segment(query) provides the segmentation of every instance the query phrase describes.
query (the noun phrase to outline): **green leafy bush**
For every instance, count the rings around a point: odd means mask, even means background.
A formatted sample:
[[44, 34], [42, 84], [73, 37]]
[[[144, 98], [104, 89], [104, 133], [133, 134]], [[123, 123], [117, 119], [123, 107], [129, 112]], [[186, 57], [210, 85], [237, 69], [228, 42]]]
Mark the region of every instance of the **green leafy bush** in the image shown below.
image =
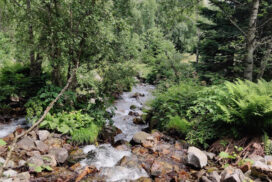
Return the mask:
[[238, 80], [234, 82], [226, 82], [220, 85], [208, 87], [202, 89], [198, 86], [192, 86], [192, 84], [182, 83], [180, 85], [171, 87], [166, 92], [159, 95], [152, 104], [152, 111], [151, 124], [156, 122], [155, 126], [165, 130], [169, 129], [169, 126], [174, 127], [183, 132], [187, 125], [184, 119], [190, 121], [191, 130], [186, 133], [187, 140], [192, 144], [207, 147], [209, 143], [221, 137], [228, 136], [239, 138], [248, 135], [261, 135], [265, 132], [269, 133], [272, 128], [272, 82], [268, 82], [261, 80], [256, 83], [247, 81]]
[[133, 67], [131, 63], [117, 63], [109, 66], [105, 66], [104, 70], [103, 68], [103, 73], [102, 75], [103, 79], [102, 84], [101, 91], [106, 94], [119, 93], [125, 91], [129, 91], [135, 82], [134, 76], [136, 76], [136, 72]]
[[72, 112], [64, 112], [51, 115], [52, 114], [48, 114], [45, 119], [41, 124], [41, 127], [46, 128], [51, 130], [55, 130], [63, 134], [68, 134], [72, 136], [72, 141], [74, 141], [80, 143], [91, 143], [95, 142], [99, 133], [99, 132], [105, 121], [105, 120], [102, 119], [98, 120], [94, 118], [87, 114], [84, 114], [80, 111], [74, 111]]
[[187, 116], [187, 109], [192, 106], [193, 101], [195, 100], [197, 96], [196, 92], [198, 92], [201, 88], [202, 87], [193, 82], [187, 81], [189, 82], [181, 82], [179, 85], [169, 88], [166, 92], [160, 93], [156, 95], [156, 99], [151, 103], [152, 110], [148, 112], [150, 116], [151, 114], [151, 124], [150, 122], [151, 127], [157, 127], [161, 129], [166, 129], [166, 128], [172, 118], [172, 123], [177, 123], [177, 121], [174, 121], [177, 116], [181, 121], [184, 117], [184, 119], [188, 119]]
[[[52, 85], [47, 85], [39, 90], [36, 96], [35, 96], [28, 100], [28, 101], [25, 105], [27, 113], [27, 118], [32, 121], [34, 121], [39, 117], [46, 108], [57, 96], [61, 90], [62, 88]], [[54, 106], [53, 110], [51, 110], [51, 113], [56, 113], [62, 111], [70, 111], [74, 109], [74, 105], [76, 101], [76, 96], [74, 92], [70, 91], [66, 91], [60, 98]]]

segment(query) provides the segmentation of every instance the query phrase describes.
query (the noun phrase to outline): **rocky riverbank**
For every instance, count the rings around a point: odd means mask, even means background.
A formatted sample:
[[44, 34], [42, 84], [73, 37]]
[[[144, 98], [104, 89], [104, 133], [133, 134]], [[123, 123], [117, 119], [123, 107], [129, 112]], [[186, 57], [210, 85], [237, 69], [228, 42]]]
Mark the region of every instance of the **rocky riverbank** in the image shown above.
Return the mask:
[[[184, 181], [225, 182], [232, 181], [236, 182], [253, 181], [269, 181], [272, 177], [272, 156], [256, 156], [252, 157], [253, 164], [248, 163], [242, 166], [229, 166], [223, 169], [218, 162], [219, 157], [212, 153], [205, 152], [195, 147], [190, 146], [186, 143], [175, 140], [157, 131], [152, 132], [151, 134], [144, 132], [139, 132], [134, 135], [131, 142], [117, 142], [114, 148], [115, 153], [125, 154], [120, 159], [115, 161], [115, 168], [100, 167], [102, 168], [81, 161], [94, 157], [94, 148], [88, 150], [69, 144], [66, 136], [60, 136], [59, 134], [51, 133], [45, 130], [39, 130], [32, 132], [18, 143], [17, 147], [7, 167], [4, 172], [4, 177], [0, 178], [0, 181], [7, 182], [26, 182], [31, 181], [35, 182], [60, 181], [127, 181], [148, 182], [154, 181], [158, 182], [163, 181]], [[123, 175], [120, 180], [118, 176], [118, 171], [131, 175], [135, 174], [127, 169], [138, 170], [143, 177], [133, 180], [125, 180]], [[7, 147], [0, 147], [0, 163], [4, 163], [7, 150]], [[14, 136], [11, 134], [3, 139], [8, 143], [11, 142]]]

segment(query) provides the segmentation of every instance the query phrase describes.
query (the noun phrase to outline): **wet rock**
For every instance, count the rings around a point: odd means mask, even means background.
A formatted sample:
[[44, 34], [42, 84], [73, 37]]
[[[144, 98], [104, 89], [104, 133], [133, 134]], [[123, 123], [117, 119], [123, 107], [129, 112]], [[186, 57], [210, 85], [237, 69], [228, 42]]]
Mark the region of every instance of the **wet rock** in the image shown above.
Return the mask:
[[138, 107], [135, 105], [131, 105], [130, 108], [132, 110], [134, 110]]
[[49, 150], [49, 154], [53, 155], [59, 164], [60, 163], [64, 163], [68, 157], [68, 151], [66, 149], [62, 148], [54, 148]]
[[197, 148], [195, 147], [189, 147], [188, 151], [188, 155], [187, 160], [188, 164], [193, 166], [197, 168], [202, 168], [206, 166], [207, 164], [207, 158], [206, 154]]
[[222, 180], [220, 181], [225, 182], [241, 182], [248, 181], [248, 179], [246, 177], [240, 169], [238, 169], [234, 168], [230, 166], [226, 168], [221, 174], [221, 178]]
[[68, 160], [69, 163], [74, 164], [84, 159], [85, 157], [86, 159], [87, 154], [84, 153], [82, 149], [76, 149], [72, 151], [71, 151], [67, 160]]
[[8, 177], [13, 177], [17, 175], [17, 172], [11, 169], [8, 170], [3, 172], [3, 176]]
[[114, 126], [105, 126], [101, 132], [100, 131], [99, 137], [99, 141], [102, 143], [109, 143], [113, 144], [114, 142], [114, 137], [119, 134], [123, 132], [118, 128]]
[[40, 141], [35, 141], [36, 146], [39, 151], [43, 153], [49, 152], [48, 151], [49, 149], [48, 144], [47, 146], [44, 142]]
[[0, 164], [3, 164], [5, 161], [5, 159], [1, 157], [0, 158]]
[[147, 138], [153, 137], [151, 135], [145, 132], [142, 131], [137, 133], [133, 136], [133, 141], [136, 143], [142, 143], [142, 142], [147, 140]]
[[131, 111], [130, 111], [128, 115], [132, 116], [136, 116], [137, 117], [141, 115], [137, 112]]
[[164, 175], [173, 171], [173, 165], [172, 165], [169, 163], [165, 161], [159, 159], [155, 159], [155, 160], [152, 165], [151, 170], [151, 175], [154, 176], [160, 176]]
[[17, 143], [18, 148], [25, 150], [31, 151], [29, 150], [35, 149], [35, 145], [33, 139], [28, 136], [25, 137]]
[[47, 139], [49, 137], [50, 133], [46, 130], [39, 130], [37, 133], [39, 137], [40, 140], [43, 141]]
[[119, 166], [131, 168], [141, 168], [141, 166], [136, 156], [124, 156], [118, 163]]
[[133, 123], [139, 125], [145, 124], [145, 123], [142, 118], [137, 117], [133, 119]]

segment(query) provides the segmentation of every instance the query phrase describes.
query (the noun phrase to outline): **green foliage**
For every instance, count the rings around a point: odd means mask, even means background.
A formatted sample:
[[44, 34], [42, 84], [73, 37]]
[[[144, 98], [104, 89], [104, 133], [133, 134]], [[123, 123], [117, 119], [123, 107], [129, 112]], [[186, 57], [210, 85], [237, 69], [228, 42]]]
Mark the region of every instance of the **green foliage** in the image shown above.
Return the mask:
[[234, 136], [240, 136], [244, 134], [259, 134], [265, 131], [269, 131], [272, 126], [271, 116], [272, 112], [271, 98], [272, 94], [272, 83], [261, 80], [256, 83], [248, 81], [244, 81], [238, 80], [233, 83], [229, 82], [225, 82], [223, 85], [210, 87], [205, 89], [198, 94], [198, 99], [194, 101], [194, 106], [190, 108], [189, 112], [190, 118], [198, 116], [202, 117], [202, 122], [213, 122], [219, 125], [230, 127], [229, 133]]
[[169, 122], [166, 127], [166, 128], [171, 129], [175, 129], [181, 133], [181, 134], [186, 135], [191, 128], [191, 124], [185, 119], [182, 119], [178, 116], [173, 116], [175, 117], [171, 117]]
[[7, 143], [2, 139], [0, 139], [0, 146], [5, 146]]
[[74, 111], [69, 113], [65, 112], [54, 114], [55, 115], [48, 114], [45, 119], [41, 124], [41, 127], [46, 128], [51, 130], [55, 130], [63, 134], [68, 134], [72, 136], [72, 141], [83, 144], [84, 143], [92, 143], [96, 140], [100, 130], [103, 125], [105, 121], [103, 118], [97, 119], [99, 117], [95, 118], [91, 117], [90, 115], [81, 113], [81, 111]]
[[264, 151], [266, 155], [271, 155], [272, 153], [272, 143], [270, 139], [269, 138], [269, 137], [265, 131], [263, 138], [264, 147]]
[[135, 82], [135, 80], [133, 76], [136, 76], [136, 72], [133, 67], [131, 63], [127, 63], [125, 64], [121, 63], [117, 63], [109, 66], [105, 66], [103, 69], [102, 78], [103, 76], [102, 86], [101, 90], [102, 88], [103, 93], [108, 94], [115, 93], [119, 93], [125, 91], [129, 91]]
[[38, 173], [39, 173], [45, 170], [50, 171], [54, 170], [49, 166], [45, 165], [39, 166], [35, 166], [34, 164], [28, 163], [29, 168], [30, 167], [34, 167], [34, 171]]
[[196, 85], [182, 82], [177, 86], [173, 86], [163, 93], [159, 94], [152, 104], [151, 119], [151, 125], [163, 129], [167, 129], [167, 125], [183, 130], [187, 124], [186, 120], [190, 121], [190, 125], [191, 129], [186, 133], [186, 138], [190, 144], [199, 145], [207, 147], [209, 143], [221, 137], [230, 136], [238, 138], [247, 135], [259, 135], [263, 133], [263, 131], [269, 132], [272, 128], [272, 82], [267, 82], [263, 80], [259, 80], [257, 84], [249, 81], [236, 80], [234, 83], [230, 82], [223, 83], [225, 84], [203, 88]]
[[[55, 86], [50, 84], [42, 88], [38, 91], [37, 96], [33, 97], [30, 99], [28, 101], [25, 105], [27, 113], [27, 118], [32, 121], [35, 121], [42, 113], [46, 108], [58, 95], [62, 88]], [[55, 105], [54, 108], [51, 112], [51, 113], [63, 111], [71, 111], [74, 107], [74, 105], [76, 101], [76, 97], [75, 93], [70, 91], [66, 91], [60, 98]]]
[[173, 120], [173, 117], [187, 118], [186, 114], [186, 110], [191, 106], [192, 106], [192, 102], [196, 99], [196, 92], [197, 92], [202, 88], [195, 83], [191, 82], [181, 82], [179, 85], [171, 87], [165, 92], [157, 94], [156, 99], [152, 102], [151, 107], [152, 105], [152, 109], [150, 114], [152, 115], [151, 120], [151, 126], [156, 127], [158, 127], [162, 129], [166, 127], [171, 119], [172, 118]]
[[30, 77], [30, 71], [29, 67], [20, 63], [12, 62], [5, 62], [3, 66], [0, 70], [0, 90], [1, 94], [0, 98], [0, 102], [8, 102], [10, 97], [13, 96], [20, 98], [28, 99], [30, 96], [35, 95], [38, 90], [40, 87], [44, 82], [44, 76], [40, 78], [36, 78]]

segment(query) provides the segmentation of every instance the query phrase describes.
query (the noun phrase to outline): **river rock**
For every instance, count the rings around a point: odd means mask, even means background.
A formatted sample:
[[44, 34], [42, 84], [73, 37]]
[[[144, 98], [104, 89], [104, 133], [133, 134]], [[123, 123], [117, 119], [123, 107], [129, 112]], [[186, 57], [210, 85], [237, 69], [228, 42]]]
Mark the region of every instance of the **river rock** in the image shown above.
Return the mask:
[[142, 132], [139, 132], [135, 134], [134, 133], [133, 140], [135, 143], [138, 143], [140, 144], [147, 140], [147, 138], [149, 138], [153, 136], [145, 132], [141, 131]]
[[222, 180], [220, 181], [225, 182], [242, 182], [246, 181], [245, 182], [249, 181], [240, 169], [238, 169], [234, 168], [230, 166], [226, 168], [221, 174], [221, 178]]
[[68, 157], [68, 151], [64, 148], [54, 148], [49, 150], [49, 154], [52, 154], [54, 156], [58, 163], [64, 163]]
[[29, 182], [30, 181], [30, 177], [31, 177], [29, 173], [30, 172], [21, 172], [23, 173], [19, 173], [16, 177], [13, 182]]
[[271, 180], [272, 178], [272, 167], [271, 167], [260, 161], [256, 161], [253, 165], [251, 169], [251, 174], [254, 176], [259, 177], [263, 179], [269, 177]]
[[29, 150], [35, 149], [35, 145], [33, 139], [28, 136], [25, 137], [17, 143], [18, 148], [25, 150], [31, 151]]
[[13, 179], [11, 178], [0, 178], [0, 181], [3, 182], [13, 182]]
[[206, 166], [207, 164], [208, 159], [207, 158], [206, 154], [199, 149], [195, 147], [189, 147], [188, 151], [188, 155], [187, 160], [188, 164], [193, 166], [197, 168], [202, 168]]
[[151, 174], [152, 176], [156, 176], [158, 177], [164, 175], [173, 171], [173, 165], [172, 165], [169, 163], [160, 159], [155, 159], [155, 160], [152, 165], [151, 170]]
[[44, 162], [41, 156], [34, 156], [30, 158], [27, 160], [28, 167], [29, 166], [30, 171], [35, 171], [35, 168], [40, 167], [44, 165]]
[[142, 168], [136, 156], [132, 155], [134, 156], [125, 156], [119, 161], [118, 165], [121, 166], [131, 168]]
[[147, 177], [142, 177], [138, 179], [133, 181], [134, 182], [152, 182], [152, 179]]
[[48, 144], [47, 146], [44, 142], [40, 141], [35, 141], [36, 146], [39, 151], [43, 153], [49, 152], [48, 151], [49, 149]]
[[63, 140], [62, 140], [58, 138], [50, 138], [46, 140], [43, 142], [49, 146], [49, 149], [56, 148], [61, 148], [62, 146]]
[[79, 149], [76, 149], [70, 152], [68, 159], [67, 159], [69, 163], [74, 164], [75, 164], [84, 159], [85, 157], [86, 159], [87, 154], [84, 153], [82, 149], [78, 148]]
[[3, 172], [3, 175], [6, 177], [13, 177], [17, 175], [17, 172], [11, 169], [8, 170]]
[[18, 165], [18, 167], [22, 167], [25, 166], [26, 162], [25, 160], [19, 160]]
[[207, 156], [209, 160], [213, 160], [216, 156], [216, 154], [209, 152], [204, 151], [204, 152]]
[[47, 155], [43, 155], [42, 158], [45, 166], [48, 166], [53, 167], [57, 166], [57, 162], [55, 158], [55, 156], [49, 154]]
[[270, 155], [266, 155], [264, 158], [267, 165], [272, 165], [272, 156]]
[[145, 123], [142, 118], [138, 117], [137, 117], [133, 119], [133, 123], [136, 124], [140, 125], [145, 124]]
[[39, 130], [37, 133], [39, 137], [40, 140], [43, 141], [47, 139], [49, 137], [50, 133], [46, 130]]

